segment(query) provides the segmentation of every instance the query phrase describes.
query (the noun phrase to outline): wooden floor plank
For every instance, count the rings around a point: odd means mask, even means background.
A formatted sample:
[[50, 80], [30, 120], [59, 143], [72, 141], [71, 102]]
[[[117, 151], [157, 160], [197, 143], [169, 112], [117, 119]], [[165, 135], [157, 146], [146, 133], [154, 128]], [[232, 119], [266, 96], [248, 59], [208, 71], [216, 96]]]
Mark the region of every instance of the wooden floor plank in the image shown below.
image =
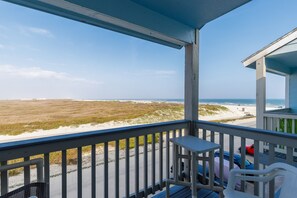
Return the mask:
[[[188, 187], [176, 186], [174, 186], [170, 188], [170, 198], [191, 198], [192, 196], [191, 189]], [[217, 193], [210, 190], [203, 189], [199, 189], [198, 192], [198, 197], [201, 198], [218, 198], [219, 196]], [[165, 198], [166, 196], [166, 192], [165, 190], [159, 193], [152, 197], [155, 198]]]

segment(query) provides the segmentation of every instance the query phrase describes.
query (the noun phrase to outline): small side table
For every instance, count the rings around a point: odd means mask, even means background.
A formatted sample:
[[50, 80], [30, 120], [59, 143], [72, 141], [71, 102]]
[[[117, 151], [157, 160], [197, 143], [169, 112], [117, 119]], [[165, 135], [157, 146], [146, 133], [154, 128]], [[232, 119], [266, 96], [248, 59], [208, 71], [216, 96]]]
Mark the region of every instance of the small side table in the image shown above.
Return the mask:
[[[197, 198], [197, 188], [204, 188], [212, 190], [221, 192], [223, 189], [220, 187], [214, 186], [214, 150], [219, 149], [220, 145], [204, 140], [198, 138], [193, 136], [182, 136], [184, 137], [173, 138], [169, 140], [173, 143], [174, 148], [173, 155], [173, 179], [167, 178], [166, 187], [166, 197], [169, 197], [169, 185], [172, 184], [187, 186], [191, 186], [192, 190], [192, 198]], [[191, 182], [180, 181], [178, 178], [178, 158], [184, 158], [191, 159]], [[197, 183], [197, 160], [204, 160], [209, 162], [209, 185], [204, 185], [200, 183]], [[182, 147], [190, 152], [190, 156], [186, 155], [181, 155], [183, 154], [178, 152], [180, 151], [179, 147]], [[201, 154], [206, 153], [209, 152], [209, 157], [201, 157], [197, 155]]]

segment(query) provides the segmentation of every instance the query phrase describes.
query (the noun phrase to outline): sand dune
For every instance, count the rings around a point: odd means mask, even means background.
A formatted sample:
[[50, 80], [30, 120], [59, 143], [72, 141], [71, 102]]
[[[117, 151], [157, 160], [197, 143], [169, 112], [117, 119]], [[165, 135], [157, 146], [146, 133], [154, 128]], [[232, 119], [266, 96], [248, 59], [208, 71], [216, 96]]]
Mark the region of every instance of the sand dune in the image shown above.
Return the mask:
[[[74, 133], [98, 130], [104, 129], [115, 128], [134, 125], [161, 122], [165, 121], [159, 116], [146, 116], [148, 117], [143, 116], [143, 117], [136, 118], [124, 121], [113, 121], [107, 122], [100, 124], [84, 124], [73, 126], [60, 127], [56, 129], [44, 130], [38, 130], [31, 132], [26, 132], [19, 135], [0, 135], [0, 143], [13, 141], [17, 141], [30, 139], [44, 137]], [[221, 111], [214, 115], [203, 116], [199, 116], [199, 119], [209, 121], [213, 120], [236, 119], [243, 118], [247, 116], [255, 116], [256, 112], [255, 106], [249, 106], [227, 105], [221, 105], [228, 108], [228, 111]], [[183, 119], [183, 114], [178, 114], [180, 115], [176, 115], [175, 119]], [[171, 113], [169, 112], [165, 112], [166, 114]]]

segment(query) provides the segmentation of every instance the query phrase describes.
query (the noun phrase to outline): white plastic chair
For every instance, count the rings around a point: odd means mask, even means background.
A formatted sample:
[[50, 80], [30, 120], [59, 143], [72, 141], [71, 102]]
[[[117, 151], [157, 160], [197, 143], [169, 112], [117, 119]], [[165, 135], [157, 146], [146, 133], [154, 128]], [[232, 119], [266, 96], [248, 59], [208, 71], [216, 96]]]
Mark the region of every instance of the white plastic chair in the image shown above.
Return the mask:
[[231, 170], [229, 178], [227, 188], [223, 192], [226, 198], [257, 198], [257, 196], [242, 192], [236, 191], [235, 188], [236, 183], [238, 180], [247, 181], [264, 182], [268, 182], [272, 180], [278, 176], [283, 176], [283, 181], [280, 191], [279, 198], [287, 198], [296, 197], [297, 193], [297, 168], [287, 164], [283, 163], [274, 163], [265, 169], [261, 170], [251, 170], [241, 169]]

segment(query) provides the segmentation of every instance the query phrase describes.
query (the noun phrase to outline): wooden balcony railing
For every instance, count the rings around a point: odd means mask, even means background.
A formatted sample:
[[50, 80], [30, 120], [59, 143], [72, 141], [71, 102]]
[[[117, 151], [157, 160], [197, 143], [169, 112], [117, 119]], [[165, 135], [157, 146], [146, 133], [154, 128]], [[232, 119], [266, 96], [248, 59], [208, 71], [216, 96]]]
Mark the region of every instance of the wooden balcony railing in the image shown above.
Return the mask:
[[[178, 121], [121, 128], [96, 131], [67, 135], [35, 139], [9, 143], [0, 144], [0, 157], [2, 166], [9, 163], [13, 160], [21, 158], [25, 161], [33, 158], [37, 156], [44, 159], [44, 171], [45, 181], [48, 185], [48, 197], [138, 197], [145, 197], [158, 191], [163, 189], [165, 185], [164, 181], [169, 175], [169, 169], [171, 161], [170, 152], [169, 137], [180, 136], [184, 133], [184, 129], [188, 128], [190, 121]], [[5, 194], [9, 188], [9, 176], [7, 172], [2, 172], [1, 177], [1, 195]], [[60, 152], [61, 164], [61, 172], [57, 174], [52, 171], [56, 165], [52, 156]], [[24, 177], [21, 185], [26, 184], [33, 180], [30, 168], [26, 167], [24, 170]], [[76, 166], [73, 170], [73, 165], [69, 164], [69, 153], [75, 151]], [[89, 167], [83, 167], [83, 156], [90, 154], [90, 163]], [[76, 176], [72, 177], [74, 171]]]
[[[245, 160], [247, 159], [246, 152], [246, 144], [254, 144], [254, 156], [248, 156], [249, 160], [253, 162], [255, 169], [259, 169], [262, 167], [259, 165], [269, 165], [275, 162], [284, 162], [292, 165], [297, 166], [296, 160], [293, 155], [293, 151], [297, 146], [297, 135], [282, 133], [271, 131], [246, 127], [229, 125], [225, 124], [214, 123], [203, 121], [196, 121], [196, 125], [197, 133], [198, 137], [214, 142], [219, 143], [222, 147], [220, 153], [220, 164], [219, 162], [220, 169], [219, 178], [224, 178], [223, 165], [223, 151], [228, 151], [230, 154], [230, 158], [229, 163], [230, 169], [234, 167], [233, 153], [238, 152], [237, 149], [239, 146], [242, 148], [240, 153], [241, 157], [241, 168], [244, 168], [245, 164]], [[276, 155], [275, 148], [278, 144], [283, 145], [287, 148], [284, 159], [281, 155]], [[255, 195], [259, 195], [260, 191], [259, 183], [255, 183], [253, 187]], [[265, 144], [269, 146], [269, 150], [260, 149], [260, 145]], [[274, 184], [271, 182], [269, 190], [270, 195], [275, 194], [272, 190]], [[243, 181], [241, 185], [241, 190], [245, 191], [245, 184]], [[223, 185], [222, 179], [219, 185]], [[203, 165], [203, 166], [205, 170], [205, 165]]]
[[[292, 112], [290, 108], [286, 108], [286, 109], [275, 110], [271, 111], [267, 111], [263, 114], [264, 120], [264, 124], [263, 122], [264, 129], [269, 130], [285, 133], [293, 134], [297, 134], [297, 114]], [[286, 146], [278, 144], [275, 149], [276, 149], [276, 152], [283, 154], [284, 154], [288, 151], [286, 151]], [[263, 144], [264, 149], [268, 150], [269, 149], [269, 145], [265, 144]], [[295, 148], [293, 151], [293, 155], [297, 157], [297, 151]]]
[[270, 111], [266, 111], [263, 116], [264, 116], [264, 128], [268, 130], [277, 131], [281, 132], [297, 134], [297, 127], [296, 123], [297, 119], [297, 114], [293, 113], [290, 112], [292, 111], [288, 108], [286, 109], [276, 110]]
[[[178, 121], [97, 131], [29, 140], [0, 144], [0, 153], [1, 165], [11, 163], [14, 159], [28, 160], [36, 157], [44, 159], [44, 174], [48, 187], [48, 197], [146, 197], [164, 188], [166, 178], [170, 176], [170, 168], [172, 164], [172, 149], [168, 140], [171, 137], [184, 135], [185, 130], [189, 128], [191, 122], [183, 120]], [[254, 168], [258, 169], [277, 161], [282, 161], [290, 164], [297, 165], [293, 157], [293, 150], [297, 145], [297, 135], [244, 127], [201, 121], [194, 121], [196, 135], [200, 138], [218, 143], [222, 146], [219, 157], [219, 174], [215, 177], [224, 178], [223, 151], [228, 151], [230, 155], [229, 165], [230, 169], [234, 167], [233, 154], [239, 151], [237, 147], [241, 146], [241, 163], [243, 168], [247, 158], [254, 163]], [[1, 194], [6, 193], [11, 186], [8, 180], [17, 176], [11, 176], [6, 172], [1, 173]], [[18, 182], [22, 185], [34, 180], [35, 178], [33, 169], [26, 167], [22, 179]], [[275, 155], [275, 147], [278, 143], [287, 147], [285, 160]], [[254, 143], [255, 152], [254, 157], [246, 156], [245, 146]], [[260, 149], [260, 143], [268, 143], [270, 149], [266, 153]], [[261, 186], [255, 182], [253, 191], [257, 194], [261, 193]], [[203, 169], [201, 175], [207, 180], [206, 168], [207, 164], [201, 162]], [[61, 161], [59, 166], [52, 155], [59, 152]], [[71, 154], [74, 151], [76, 161], [70, 164]], [[241, 183], [242, 191], [246, 190], [245, 183]], [[223, 181], [219, 180], [218, 185], [224, 186]], [[57, 166], [60, 171], [56, 172]]]

